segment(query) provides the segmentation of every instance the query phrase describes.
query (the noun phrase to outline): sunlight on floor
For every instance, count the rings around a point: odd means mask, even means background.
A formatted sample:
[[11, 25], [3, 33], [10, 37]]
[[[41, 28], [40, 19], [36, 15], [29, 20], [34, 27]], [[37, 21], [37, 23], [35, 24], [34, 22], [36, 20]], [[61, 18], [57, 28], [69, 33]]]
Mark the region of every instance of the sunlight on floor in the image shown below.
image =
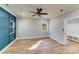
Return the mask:
[[29, 50], [35, 49], [44, 41], [42, 40], [39, 41], [35, 43], [37, 44], [35, 44], [28, 49]]

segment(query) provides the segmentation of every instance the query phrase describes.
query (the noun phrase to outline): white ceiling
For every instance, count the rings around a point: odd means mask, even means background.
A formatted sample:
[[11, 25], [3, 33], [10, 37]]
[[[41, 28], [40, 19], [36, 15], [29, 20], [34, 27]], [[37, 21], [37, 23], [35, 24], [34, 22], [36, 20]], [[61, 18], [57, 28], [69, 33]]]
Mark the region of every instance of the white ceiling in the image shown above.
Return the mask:
[[[47, 12], [48, 13], [47, 17], [43, 16], [41, 18], [49, 18], [49, 19], [54, 17], [65, 13], [73, 9], [79, 5], [69, 4], [10, 4], [9, 3], [8, 8], [18, 16], [16, 17], [23, 18], [39, 18], [41, 17], [36, 16], [32, 17], [33, 13], [28, 12], [31, 11], [36, 11], [36, 8], [43, 8], [43, 11], [41, 12]], [[63, 9], [63, 12], [60, 12], [60, 9]], [[27, 15], [22, 15], [24, 13]]]

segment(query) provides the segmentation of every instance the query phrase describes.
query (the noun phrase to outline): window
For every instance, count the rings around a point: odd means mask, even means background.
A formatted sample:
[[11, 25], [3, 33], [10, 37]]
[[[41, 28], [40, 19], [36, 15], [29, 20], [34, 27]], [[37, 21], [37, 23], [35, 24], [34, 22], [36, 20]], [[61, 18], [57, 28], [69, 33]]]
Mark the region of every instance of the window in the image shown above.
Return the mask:
[[47, 23], [42, 23], [42, 30], [43, 32], [47, 32], [48, 30], [48, 23], [46, 22]]
[[13, 20], [10, 20], [10, 34], [14, 33], [14, 29], [15, 25]]

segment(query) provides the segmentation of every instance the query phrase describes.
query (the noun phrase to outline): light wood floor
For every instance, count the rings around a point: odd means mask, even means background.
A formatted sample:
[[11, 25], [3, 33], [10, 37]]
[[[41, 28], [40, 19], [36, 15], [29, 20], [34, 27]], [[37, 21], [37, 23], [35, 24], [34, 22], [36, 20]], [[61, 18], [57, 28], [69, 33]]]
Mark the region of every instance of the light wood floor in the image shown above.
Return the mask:
[[78, 54], [79, 52], [79, 43], [71, 41], [67, 41], [69, 42], [65, 45], [62, 45], [55, 41], [55, 40], [48, 38], [41, 38], [37, 39], [25, 39], [27, 40], [23, 39], [22, 40], [20, 39], [21, 40], [16, 40], [7, 50], [2, 53], [4, 54]]

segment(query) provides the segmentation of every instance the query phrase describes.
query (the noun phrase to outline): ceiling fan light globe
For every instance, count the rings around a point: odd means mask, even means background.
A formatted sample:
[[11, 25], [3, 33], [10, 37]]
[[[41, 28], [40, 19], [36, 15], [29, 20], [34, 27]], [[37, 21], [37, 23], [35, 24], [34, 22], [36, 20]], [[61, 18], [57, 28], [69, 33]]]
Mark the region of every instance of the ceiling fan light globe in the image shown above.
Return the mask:
[[47, 17], [47, 15], [44, 16]]

